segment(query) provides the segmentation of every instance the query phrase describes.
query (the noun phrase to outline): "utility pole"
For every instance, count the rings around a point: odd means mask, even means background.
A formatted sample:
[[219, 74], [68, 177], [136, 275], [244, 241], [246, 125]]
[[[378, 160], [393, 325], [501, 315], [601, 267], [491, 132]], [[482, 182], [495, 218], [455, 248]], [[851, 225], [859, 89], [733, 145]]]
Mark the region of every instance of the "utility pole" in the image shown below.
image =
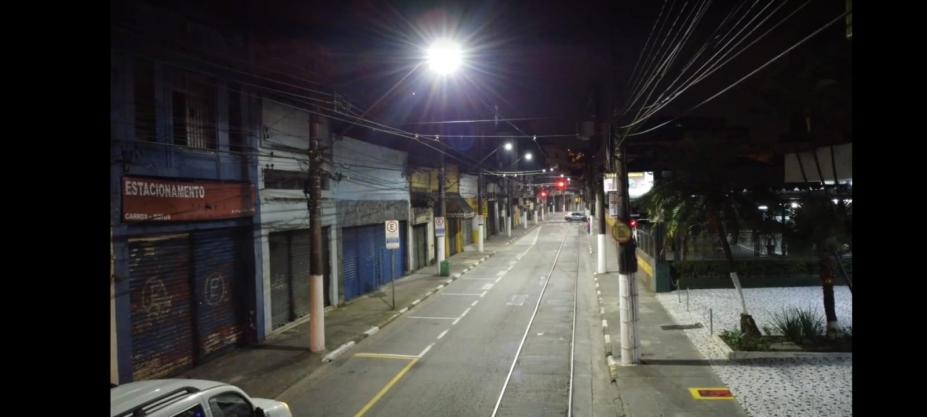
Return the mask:
[[[477, 248], [478, 253], [482, 253], [484, 249], [484, 236], [485, 230], [484, 223], [486, 219], [483, 216], [483, 180], [482, 163], [476, 168], [478, 169], [477, 184], [477, 223], [478, 227]], [[482, 155], [483, 141], [482, 136], [479, 141], [479, 147], [478, 145], [479, 154]]]
[[[445, 186], [445, 158], [442, 152], [440, 159], [441, 162], [439, 174], [439, 200], [438, 204], [439, 216], [444, 219], [445, 234], [447, 229]], [[438, 274], [442, 275], [442, 267], [445, 260], [446, 251], [445, 242], [446, 236], [442, 235], [437, 237], [436, 247], [437, 253], [437, 262]]]
[[318, 116], [310, 115], [309, 174], [309, 197], [308, 202], [310, 229], [310, 303], [310, 352], [320, 352], [325, 351], [324, 298], [322, 246], [321, 207], [321, 194], [322, 156], [319, 148], [320, 124]]
[[[629, 365], [639, 363], [640, 359], [640, 346], [638, 330], [638, 318], [639, 314], [636, 279], [635, 274], [638, 268], [636, 256], [636, 244], [632, 237], [625, 243], [619, 245], [619, 303], [621, 347], [621, 365]], [[630, 236], [630, 204], [629, 200], [627, 162], [626, 144], [623, 140], [617, 150], [615, 161], [617, 166], [617, 179], [619, 183], [620, 200], [618, 210], [618, 219], [619, 227], [625, 230]]]
[[506, 179], [506, 229], [507, 237], [511, 237], [513, 221], [512, 221], [514, 213], [513, 207], [512, 194], [512, 180], [507, 178]]
[[595, 175], [594, 179], [595, 185], [595, 212], [597, 228], [597, 235], [596, 240], [597, 244], [596, 269], [596, 273], [601, 274], [606, 273], [606, 222], [604, 204], [604, 190], [603, 177], [599, 175]]

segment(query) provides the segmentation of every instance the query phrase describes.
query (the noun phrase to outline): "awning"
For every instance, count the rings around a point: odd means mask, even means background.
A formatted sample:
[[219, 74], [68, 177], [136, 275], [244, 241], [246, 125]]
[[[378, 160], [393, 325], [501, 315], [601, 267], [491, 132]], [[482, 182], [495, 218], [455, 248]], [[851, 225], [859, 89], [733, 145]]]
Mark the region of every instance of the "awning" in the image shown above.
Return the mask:
[[475, 215], [474, 211], [464, 199], [458, 195], [446, 194], [446, 209], [447, 217], [452, 218], [471, 218]]

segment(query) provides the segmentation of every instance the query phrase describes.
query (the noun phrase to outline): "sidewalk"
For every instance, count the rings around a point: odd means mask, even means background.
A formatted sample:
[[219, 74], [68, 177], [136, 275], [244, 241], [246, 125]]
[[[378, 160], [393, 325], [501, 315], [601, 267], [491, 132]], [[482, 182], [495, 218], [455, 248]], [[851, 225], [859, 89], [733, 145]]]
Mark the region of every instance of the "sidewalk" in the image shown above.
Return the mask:
[[[629, 417], [667, 416], [708, 417], [747, 416], [736, 400], [696, 400], [689, 388], [719, 388], [725, 386], [712, 369], [710, 363], [702, 357], [682, 330], [666, 330], [660, 326], [677, 324], [686, 325], [692, 323], [675, 323], [653, 293], [640, 284], [642, 278], [637, 278], [639, 298], [639, 338], [641, 346], [641, 364], [624, 367], [617, 364], [620, 360], [619, 294], [617, 254], [614, 240], [606, 238], [607, 273], [595, 276], [595, 280], [600, 292], [600, 312], [604, 310], [603, 323], [603, 332], [611, 340], [606, 345], [606, 355], [610, 350], [614, 360], [615, 378], [623, 404], [625, 414]], [[586, 242], [591, 250], [590, 265], [594, 272], [595, 258], [595, 235], [591, 235]]]
[[521, 226], [513, 228], [511, 238], [506, 237], [504, 233], [489, 237], [484, 243], [484, 253], [478, 253], [473, 245], [466, 246], [464, 251], [448, 258], [451, 265], [451, 277], [438, 277], [436, 265], [430, 265], [395, 281], [396, 310], [391, 308], [392, 290], [390, 285], [382, 286], [379, 291], [358, 298], [325, 313], [326, 346], [329, 351], [321, 353], [312, 353], [309, 349], [309, 321], [307, 315], [285, 330], [271, 335], [261, 344], [235, 349], [181, 374], [177, 377], [216, 380], [236, 385], [255, 397], [274, 398], [295, 383], [324, 366], [323, 358], [345, 345], [357, 342], [387, 325], [405, 311], [409, 306], [419, 302], [435, 292], [436, 287], [454, 279], [511, 242], [533, 231], [536, 226], [531, 223], [526, 231]]

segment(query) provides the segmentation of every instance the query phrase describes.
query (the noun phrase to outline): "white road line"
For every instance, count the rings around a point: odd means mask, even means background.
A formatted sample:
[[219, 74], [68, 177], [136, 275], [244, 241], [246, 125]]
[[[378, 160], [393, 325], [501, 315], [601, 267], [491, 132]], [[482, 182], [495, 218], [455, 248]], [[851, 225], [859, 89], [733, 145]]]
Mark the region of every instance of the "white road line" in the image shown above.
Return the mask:
[[447, 329], [445, 330], [437, 336], [437, 340], [438, 338], [439, 340], [445, 336], [449, 330], [450, 329]]
[[421, 302], [421, 299], [415, 299], [417, 300], [413, 300], [411, 304], [412, 306], [416, 305]]
[[469, 306], [461, 315], [459, 318], [463, 318], [464, 317], [468, 314], [471, 309]]
[[602, 319], [602, 326], [603, 328], [607, 328], [608, 326], [607, 320], [606, 319]]
[[478, 296], [481, 298], [482, 298], [486, 295], [487, 291], [484, 291], [483, 293]]
[[433, 347], [434, 343], [431, 343], [417, 356], [422, 357]]
[[494, 285], [490, 283], [482, 286], [481, 290], [488, 290], [492, 288], [493, 286]]
[[471, 302], [471, 307], [477, 305], [479, 301], [480, 300], [474, 300], [472, 304]]
[[402, 308], [399, 312], [401, 314], [406, 312], [407, 310], [408, 312], [408, 307], [406, 307]]

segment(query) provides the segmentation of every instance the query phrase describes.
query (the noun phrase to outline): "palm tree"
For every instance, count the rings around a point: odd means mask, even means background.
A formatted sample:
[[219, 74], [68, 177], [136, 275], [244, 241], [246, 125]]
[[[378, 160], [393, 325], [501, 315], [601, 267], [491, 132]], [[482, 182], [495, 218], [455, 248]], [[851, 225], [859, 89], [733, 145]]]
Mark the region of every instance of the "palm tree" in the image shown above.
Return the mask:
[[690, 136], [677, 144], [668, 155], [673, 177], [662, 181], [645, 197], [643, 204], [654, 223], [665, 223], [668, 238], [693, 236], [703, 230], [712, 233], [719, 241], [729, 266], [729, 275], [741, 301], [741, 331], [748, 336], [759, 336], [759, 331], [747, 308], [730, 245], [729, 235], [737, 236], [742, 225], [754, 223], [759, 219], [757, 204], [751, 200], [752, 195], [744, 192], [744, 188], [756, 186], [747, 182], [748, 175], [738, 175], [739, 161], [735, 148], [713, 136], [694, 137]]

